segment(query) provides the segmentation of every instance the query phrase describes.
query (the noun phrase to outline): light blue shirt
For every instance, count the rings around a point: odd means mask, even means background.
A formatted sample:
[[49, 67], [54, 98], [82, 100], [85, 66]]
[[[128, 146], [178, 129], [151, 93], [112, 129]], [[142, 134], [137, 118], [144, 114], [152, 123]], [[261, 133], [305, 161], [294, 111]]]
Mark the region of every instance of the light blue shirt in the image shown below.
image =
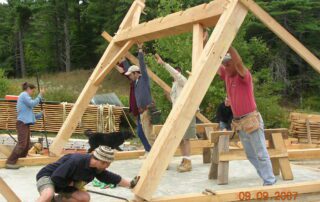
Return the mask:
[[33, 112], [33, 108], [37, 106], [40, 102], [42, 98], [40, 94], [33, 100], [32, 99], [30, 95], [26, 92], [22, 92], [19, 96], [17, 103], [17, 120], [21, 121], [25, 124], [31, 124], [31, 125], [35, 124], [36, 120], [40, 119], [42, 116], [42, 112], [39, 113], [35, 115]]

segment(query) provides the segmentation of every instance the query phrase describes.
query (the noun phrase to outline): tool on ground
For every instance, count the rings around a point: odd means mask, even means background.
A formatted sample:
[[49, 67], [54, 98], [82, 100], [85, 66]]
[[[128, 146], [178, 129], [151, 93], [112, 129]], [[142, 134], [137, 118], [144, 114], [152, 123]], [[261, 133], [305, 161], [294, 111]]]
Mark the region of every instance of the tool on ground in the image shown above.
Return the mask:
[[86, 191], [92, 193], [105, 196], [118, 199], [123, 200], [129, 202], [129, 200], [125, 198], [117, 196], [104, 193], [94, 191], [90, 190], [88, 190]]
[[[50, 155], [49, 146], [46, 127], [45, 121], [45, 117], [43, 113], [42, 115], [43, 128], [43, 130], [44, 128], [43, 133], [45, 137], [47, 147], [48, 151], [49, 156]], [[36, 72], [37, 80], [37, 84], [39, 94], [40, 92], [40, 85], [38, 72]], [[40, 105], [42, 113], [43, 111], [43, 103], [41, 99], [40, 101]]]
[[7, 134], [12, 138], [15, 143], [19, 142], [14, 138], [9, 130], [7, 130]]

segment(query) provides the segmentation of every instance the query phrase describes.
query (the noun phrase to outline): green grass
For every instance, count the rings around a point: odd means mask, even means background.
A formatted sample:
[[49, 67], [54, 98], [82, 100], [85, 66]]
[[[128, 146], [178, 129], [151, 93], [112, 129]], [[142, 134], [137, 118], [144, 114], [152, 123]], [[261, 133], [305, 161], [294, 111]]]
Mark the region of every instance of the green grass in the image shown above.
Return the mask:
[[[45, 97], [46, 101], [72, 102], [75, 102], [77, 98], [80, 94], [91, 74], [93, 72], [89, 70], [76, 70], [68, 73], [63, 73], [45, 74], [40, 76], [40, 85], [45, 87], [47, 91]], [[119, 74], [116, 70], [112, 70], [100, 86], [97, 94], [109, 93], [114, 92], [120, 97], [121, 101], [126, 101], [129, 94], [129, 81], [123, 76]], [[23, 79], [10, 79], [10, 87], [7, 94], [18, 95], [21, 91], [21, 84], [26, 81], [32, 83], [36, 85], [36, 77], [30, 77]], [[124, 105], [128, 105], [128, 103], [123, 103]]]

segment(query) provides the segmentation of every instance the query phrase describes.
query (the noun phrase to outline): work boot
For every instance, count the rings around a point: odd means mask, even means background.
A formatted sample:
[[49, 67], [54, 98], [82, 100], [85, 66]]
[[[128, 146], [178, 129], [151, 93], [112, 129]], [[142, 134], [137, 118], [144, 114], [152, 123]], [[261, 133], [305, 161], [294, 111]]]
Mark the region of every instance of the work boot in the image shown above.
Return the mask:
[[15, 164], [6, 164], [5, 168], [8, 169], [18, 169], [22, 167], [22, 166]]
[[192, 167], [191, 160], [183, 158], [181, 164], [177, 167], [177, 171], [180, 172], [188, 172], [192, 170]]

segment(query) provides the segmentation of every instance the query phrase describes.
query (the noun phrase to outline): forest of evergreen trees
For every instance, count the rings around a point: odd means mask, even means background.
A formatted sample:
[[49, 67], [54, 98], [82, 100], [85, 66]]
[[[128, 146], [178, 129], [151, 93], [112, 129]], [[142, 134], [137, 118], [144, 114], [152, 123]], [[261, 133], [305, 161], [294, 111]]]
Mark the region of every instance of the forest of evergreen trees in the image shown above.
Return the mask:
[[[58, 72], [66, 72], [78, 69], [91, 69], [95, 66], [107, 44], [100, 35], [104, 30], [114, 35], [133, 0], [8, 0], [6, 4], [0, 4], [0, 67], [8, 78], [19, 78], [33, 75], [38, 71], [47, 73]], [[234, 44], [238, 49], [248, 67], [252, 70], [261, 98], [276, 96], [278, 102], [290, 102], [301, 108], [308, 107], [313, 110], [320, 110], [320, 76], [296, 54], [252, 15], [248, 15]], [[279, 22], [319, 58], [320, 54], [320, 44], [319, 40], [320, 26], [320, 0], [255, 0]], [[148, 53], [159, 52], [168, 62], [190, 69], [191, 65], [191, 33], [150, 42], [145, 45]], [[146, 14], [142, 16], [141, 21], [145, 21], [209, 1], [205, 0], [147, 0], [145, 10]], [[218, 95], [223, 96], [218, 81], [214, 81], [214, 85], [210, 87], [208, 96], [213, 97]], [[158, 75], [168, 82], [170, 81], [165, 72], [154, 68]], [[157, 66], [152, 59], [147, 57], [150, 66]], [[204, 105], [210, 108], [210, 102]], [[268, 101], [261, 100], [261, 104]]]

